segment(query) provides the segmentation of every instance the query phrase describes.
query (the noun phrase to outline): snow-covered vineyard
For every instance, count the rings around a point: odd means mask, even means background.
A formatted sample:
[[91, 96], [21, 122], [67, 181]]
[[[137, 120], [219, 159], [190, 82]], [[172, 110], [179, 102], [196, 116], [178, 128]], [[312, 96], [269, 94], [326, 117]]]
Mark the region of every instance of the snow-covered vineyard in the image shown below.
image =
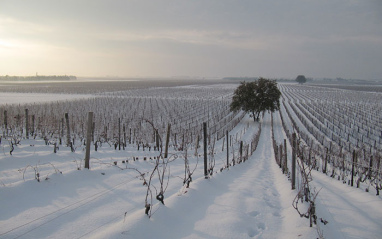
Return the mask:
[[[7, 92], [1, 93], [0, 114], [0, 238], [318, 238], [380, 238], [382, 234], [381, 160], [382, 152], [382, 93], [347, 90], [315, 86], [278, 83], [282, 94], [280, 111], [265, 114], [258, 123], [243, 112], [230, 112], [231, 97], [238, 84], [220, 82], [205, 84], [198, 83], [177, 85], [167, 82], [164, 88], [158, 84], [126, 86], [127, 82], [110, 83], [108, 92], [100, 92], [100, 86], [81, 83], [84, 87], [59, 88], [52, 83], [49, 87], [6, 87]], [[88, 128], [88, 112], [93, 112], [90, 149], [90, 169], [86, 169], [84, 163]]]

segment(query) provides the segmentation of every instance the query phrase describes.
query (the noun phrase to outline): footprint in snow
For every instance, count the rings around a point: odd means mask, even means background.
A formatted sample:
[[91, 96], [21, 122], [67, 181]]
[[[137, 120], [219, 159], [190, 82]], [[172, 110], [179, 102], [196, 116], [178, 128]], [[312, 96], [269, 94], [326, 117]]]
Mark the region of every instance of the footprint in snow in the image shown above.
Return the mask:
[[248, 230], [248, 236], [252, 238], [253, 237], [254, 237], [260, 233], [255, 229], [251, 228], [249, 229]]
[[252, 216], [250, 217], [255, 217], [259, 215], [261, 213], [257, 211], [251, 211], [253, 212], [249, 212], [248, 215]]
[[257, 227], [262, 230], [265, 230], [266, 229], [266, 225], [263, 223], [261, 222], [257, 224]]
[[276, 217], [280, 217], [281, 215], [277, 210], [275, 213], [274, 211], [272, 215]]
[[265, 201], [268, 207], [275, 208], [276, 208], [276, 206], [272, 204], [272, 203], [268, 201], [270, 199], [264, 198]]

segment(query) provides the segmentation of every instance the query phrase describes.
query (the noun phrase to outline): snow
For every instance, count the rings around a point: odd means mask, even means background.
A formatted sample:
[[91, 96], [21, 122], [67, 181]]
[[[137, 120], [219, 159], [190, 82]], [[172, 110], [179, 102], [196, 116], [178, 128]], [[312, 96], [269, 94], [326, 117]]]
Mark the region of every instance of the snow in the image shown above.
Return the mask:
[[1, 92], [0, 95], [0, 105], [11, 104], [18, 104], [35, 103], [39, 103], [55, 101], [72, 100], [77, 99], [90, 98], [91, 96], [92, 95], [76, 94], [52, 94], [48, 93], [44, 94], [38, 93], [19, 93]]
[[332, 238], [380, 238], [382, 234], [382, 225], [381, 202], [380, 198], [370, 194], [365, 193], [358, 189], [343, 184], [342, 181], [338, 181], [319, 172], [313, 172], [313, 184], [318, 188], [322, 188], [318, 196], [317, 205], [318, 203], [318, 217], [323, 217], [332, 223], [326, 225], [327, 235], [336, 236]]
[[[150, 159], [159, 153], [151, 151], [137, 151], [134, 146], [129, 146], [124, 150], [115, 150], [107, 145], [100, 147], [96, 153], [92, 147], [91, 155], [90, 170], [83, 169], [84, 148], [80, 147], [74, 152], [62, 145], [55, 155], [52, 145], [45, 145], [43, 140], [23, 139], [10, 156], [7, 140], [3, 138], [0, 147], [0, 238], [194, 238], [317, 238], [317, 226], [309, 227], [309, 220], [300, 217], [292, 205], [297, 190], [291, 190], [290, 182], [275, 162], [271, 141], [271, 115], [266, 113], [262, 121], [262, 129], [259, 143], [255, 152], [248, 160], [219, 172], [225, 165], [226, 150], [222, 151], [222, 145], [224, 138], [216, 143], [216, 165], [214, 174], [208, 179], [204, 179], [202, 157], [195, 157], [193, 153], [187, 152], [191, 168], [196, 168], [189, 188], [183, 187], [184, 167], [184, 152], [170, 151], [173, 160], [170, 164], [169, 184], [165, 194], [164, 205], [154, 199], [151, 218], [144, 214], [144, 201], [146, 189], [138, 173], [130, 168], [136, 168], [143, 172], [150, 172], [154, 166], [154, 160]], [[325, 225], [318, 220], [318, 226], [326, 238], [380, 238], [382, 234], [382, 198], [352, 187], [318, 172], [313, 172], [313, 185], [320, 190], [317, 200], [317, 215], [330, 223]], [[259, 123], [247, 116], [229, 133], [248, 143], [256, 133]], [[275, 140], [281, 144], [285, 137], [279, 117], [274, 117]], [[35, 178], [36, 169], [39, 173], [40, 183]], [[291, 151], [288, 143], [288, 159]], [[132, 159], [139, 156], [139, 160]]]

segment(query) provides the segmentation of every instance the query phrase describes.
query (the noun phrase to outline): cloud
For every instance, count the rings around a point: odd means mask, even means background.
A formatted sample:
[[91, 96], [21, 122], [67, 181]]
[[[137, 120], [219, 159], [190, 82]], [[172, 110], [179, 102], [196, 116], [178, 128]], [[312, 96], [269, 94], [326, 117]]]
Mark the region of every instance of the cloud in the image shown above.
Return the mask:
[[[345, 71], [371, 78], [382, 74], [379, 67], [374, 67], [375, 62], [382, 62], [382, 50], [381, 5], [380, 0], [361, 1], [349, 0], [276, 0], [272, 1], [254, 0], [155, 0], [151, 1], [133, 0], [81, 0], [54, 1], [46, 0], [25, 1], [19, 0], [2, 0], [0, 10], [0, 51], [14, 57], [16, 65], [16, 56], [30, 65], [38, 64], [36, 59], [42, 59], [38, 67], [44, 66], [49, 58], [57, 64], [65, 63], [66, 67], [85, 75], [92, 75], [92, 67], [97, 68], [97, 74], [112, 74], [116, 71], [121, 75], [137, 74], [146, 75], [182, 75], [197, 72], [208, 75], [252, 75], [295, 76], [305, 70], [315, 74], [329, 72], [332, 76], [336, 70], [341, 78]], [[60, 55], [65, 56], [66, 62], [59, 60]], [[31, 52], [39, 56], [31, 60]], [[358, 73], [353, 71], [357, 66]], [[331, 66], [325, 62], [339, 66]], [[68, 61], [75, 58], [82, 59]]]
[[23, 36], [34, 35], [52, 33], [53, 29], [49, 26], [28, 21], [24, 21], [19, 19], [8, 17], [9, 16], [0, 15], [0, 33], [10, 35]]
[[94, 38], [102, 41], [117, 42], [124, 42], [128, 43], [137, 42], [142, 42], [153, 43], [159, 41], [164, 41], [176, 44], [183, 44], [211, 46], [216, 46], [232, 48], [255, 50], [268, 48], [269, 46], [264, 37], [255, 36], [252, 32], [225, 31], [215, 30], [216, 31], [176, 29], [176, 30], [140, 31], [136, 32], [118, 31], [108, 31], [100, 33], [94, 32], [91, 34]]

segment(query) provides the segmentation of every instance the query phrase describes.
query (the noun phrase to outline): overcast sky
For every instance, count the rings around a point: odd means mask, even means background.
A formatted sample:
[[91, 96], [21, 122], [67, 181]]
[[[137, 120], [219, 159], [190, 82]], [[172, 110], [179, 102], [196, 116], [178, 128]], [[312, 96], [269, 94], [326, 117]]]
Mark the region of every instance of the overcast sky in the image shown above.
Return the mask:
[[154, 0], [150, 1], [136, 0], [0, 0], [0, 75], [33, 75], [37, 73], [43, 75], [110, 76], [131, 77], [158, 76], [162, 77], [177, 76], [221, 77], [228, 76], [258, 76], [274, 78], [294, 78], [300, 74], [315, 78], [325, 77], [334, 78], [338, 77], [358, 79], [382, 79], [382, 0]]

